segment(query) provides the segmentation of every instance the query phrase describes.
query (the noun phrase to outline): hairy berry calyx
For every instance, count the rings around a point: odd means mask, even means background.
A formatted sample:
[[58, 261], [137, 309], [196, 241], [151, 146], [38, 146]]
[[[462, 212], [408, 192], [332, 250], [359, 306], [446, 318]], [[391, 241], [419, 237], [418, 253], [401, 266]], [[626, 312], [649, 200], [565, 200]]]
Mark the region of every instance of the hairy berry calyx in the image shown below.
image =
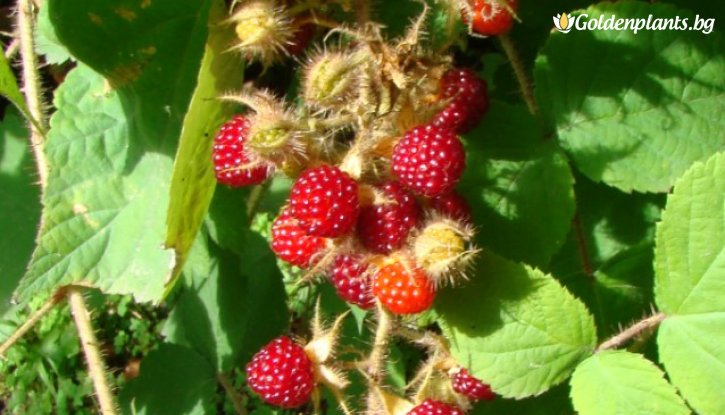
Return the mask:
[[324, 109], [336, 109], [345, 104], [344, 100], [352, 91], [356, 79], [355, 72], [358, 65], [358, 60], [340, 53], [321, 54], [317, 59], [312, 61], [306, 70], [304, 88], [305, 99], [311, 104]]
[[432, 277], [437, 285], [445, 281], [455, 283], [457, 277], [465, 277], [465, 271], [472, 257], [478, 251], [467, 246], [473, 235], [471, 227], [449, 219], [442, 219], [438, 220], [431, 220], [415, 237], [413, 243], [413, 251], [418, 265]]
[[246, 3], [235, 11], [229, 20], [235, 25], [234, 29], [239, 42], [231, 48], [237, 50], [259, 60], [268, 65], [279, 58], [284, 52], [285, 46], [289, 44], [292, 32], [290, 19], [285, 15], [284, 10], [276, 6], [272, 1], [264, 0], [258, 0]]
[[283, 148], [289, 141], [291, 133], [287, 128], [271, 128], [266, 130], [258, 131], [250, 138], [249, 145], [257, 151], [263, 154], [272, 152]]

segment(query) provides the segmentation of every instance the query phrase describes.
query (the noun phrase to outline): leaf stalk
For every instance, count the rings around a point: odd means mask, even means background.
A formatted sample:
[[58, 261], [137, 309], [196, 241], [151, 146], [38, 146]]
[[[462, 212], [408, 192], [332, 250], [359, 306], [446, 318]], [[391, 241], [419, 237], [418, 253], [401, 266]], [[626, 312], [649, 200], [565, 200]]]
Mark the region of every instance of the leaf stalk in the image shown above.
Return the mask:
[[647, 331], [658, 326], [666, 317], [665, 313], [659, 312], [651, 316], [636, 322], [629, 327], [607, 340], [598, 346], [595, 352], [600, 352], [605, 350], [618, 348]]
[[30, 141], [37, 167], [40, 186], [42, 191], [46, 187], [48, 174], [48, 165], [44, 150], [44, 136], [47, 125], [43, 109], [42, 94], [38, 69], [37, 57], [34, 51], [33, 22], [34, 18], [34, 6], [31, 0], [18, 0], [17, 25], [18, 29], [20, 54], [22, 59], [22, 76], [23, 90], [30, 115], [35, 122], [30, 122]]
[[86, 306], [84, 297], [80, 287], [73, 286], [68, 288], [67, 296], [79, 336], [88, 367], [89, 375], [92, 381], [100, 406], [100, 413], [103, 415], [116, 415], [117, 412], [113, 396], [108, 381], [104, 364], [96, 337], [91, 324], [90, 314]]

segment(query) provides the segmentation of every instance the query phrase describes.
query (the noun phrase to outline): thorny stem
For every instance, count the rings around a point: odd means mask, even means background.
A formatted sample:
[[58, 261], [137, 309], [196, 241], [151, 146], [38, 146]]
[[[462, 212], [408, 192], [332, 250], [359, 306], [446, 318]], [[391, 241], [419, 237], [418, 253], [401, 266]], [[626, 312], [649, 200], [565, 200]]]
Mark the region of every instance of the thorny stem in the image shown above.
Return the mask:
[[529, 79], [521, 59], [511, 39], [508, 34], [499, 35], [500, 42], [512, 66], [521, 90], [522, 96], [530, 112], [535, 115], [538, 114], [538, 108], [534, 96], [532, 83]]
[[[413, 396], [414, 402], [421, 402], [429, 395], [430, 383], [434, 375], [435, 367], [435, 362], [432, 360], [426, 364], [424, 368], [415, 379], [411, 382], [411, 386], [414, 382], [418, 382], [418, 387], [416, 391]], [[435, 357], [431, 358], [435, 360]]]
[[441, 336], [428, 331], [418, 330], [402, 325], [396, 327], [394, 335], [407, 339], [411, 342], [419, 344], [433, 351], [445, 356], [451, 355], [445, 340]]
[[410, 341], [414, 343], [418, 343], [422, 341], [426, 336], [426, 332], [419, 330], [414, 329], [404, 325], [400, 325], [396, 327], [395, 334]]
[[580, 259], [582, 266], [583, 272], [588, 276], [593, 277], [594, 273], [593, 267], [590, 260], [586, 241], [580, 217], [578, 210], [574, 213], [573, 224]]
[[334, 249], [324, 255], [314, 266], [307, 271], [295, 282], [295, 286], [303, 286], [312, 281], [317, 277], [324, 274], [325, 269], [329, 267], [336, 256], [336, 251]]
[[18, 0], [17, 25], [20, 37], [19, 41], [22, 61], [22, 67], [23, 89], [30, 116], [35, 122], [30, 124], [30, 139], [32, 148], [37, 166], [41, 190], [46, 187], [48, 172], [48, 166], [43, 147], [43, 135], [46, 128], [46, 123], [44, 115], [36, 56], [34, 52], [33, 23], [33, 3], [29, 0]]
[[388, 345], [393, 323], [391, 314], [378, 302], [377, 305], [377, 315], [378, 319], [373, 346], [367, 360], [366, 369], [367, 375], [370, 382], [370, 387], [368, 388], [367, 405], [369, 409], [374, 408], [379, 406], [379, 398], [376, 393], [374, 385], [378, 385], [381, 381], [383, 377], [385, 361], [388, 353]]
[[117, 412], [112, 393], [107, 380], [105, 366], [100, 353], [99, 346], [91, 325], [90, 314], [86, 306], [84, 297], [80, 287], [68, 287], [67, 295], [71, 310], [77, 329], [88, 367], [89, 375], [92, 381], [100, 406], [100, 413], [103, 415], [115, 415]]
[[51, 310], [65, 298], [65, 294], [66, 288], [64, 287], [59, 289], [36, 311], [4, 342], [0, 346], [0, 358], [4, 358], [5, 352], [11, 347], [31, 329], [33, 328], [35, 324], [39, 321]]
[[217, 380], [219, 384], [223, 387], [227, 396], [231, 402], [234, 408], [235, 412], [239, 415], [246, 415], [247, 411], [244, 405], [244, 400], [240, 393], [236, 391], [233, 385], [226, 375], [220, 372], [217, 376]]
[[647, 343], [656, 332], [657, 330], [657, 326], [652, 326], [647, 329], [643, 330], [630, 344], [627, 348], [628, 351], [635, 353], [639, 352], [645, 347]]
[[348, 114], [332, 118], [322, 119], [310, 119], [309, 126], [310, 130], [314, 131], [327, 130], [339, 128], [346, 126], [350, 124], [355, 121], [354, 116]]
[[422, 346], [428, 349], [429, 358], [424, 364], [413, 379], [409, 383], [407, 387], [417, 386], [413, 395], [415, 402], [422, 402], [429, 394], [429, 390], [436, 371], [447, 371], [452, 367], [451, 356], [446, 340], [441, 336], [428, 331], [412, 328], [401, 325], [395, 328], [394, 334], [411, 342]]
[[665, 313], [659, 312], [649, 317], [642, 319], [604, 342], [597, 347], [596, 352], [600, 352], [604, 350], [618, 348], [627, 342], [647, 331], [658, 326], [666, 317]]
[[352, 415], [353, 413], [347, 404], [345, 397], [339, 388], [331, 387], [327, 389], [332, 393], [340, 408], [344, 415]]
[[388, 352], [388, 345], [393, 323], [391, 314], [378, 303], [377, 308], [378, 321], [373, 346], [368, 359], [368, 363], [367, 372], [372, 381], [377, 383], [382, 379], [386, 357]]

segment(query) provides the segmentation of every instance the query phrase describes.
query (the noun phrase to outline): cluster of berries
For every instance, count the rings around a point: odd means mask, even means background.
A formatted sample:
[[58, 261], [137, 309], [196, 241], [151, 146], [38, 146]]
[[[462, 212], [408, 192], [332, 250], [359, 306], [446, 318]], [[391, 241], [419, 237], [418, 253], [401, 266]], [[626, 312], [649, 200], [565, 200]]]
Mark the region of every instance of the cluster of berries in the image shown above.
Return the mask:
[[[488, 109], [487, 84], [469, 69], [452, 68], [440, 78], [440, 99], [447, 104], [426, 124], [409, 129], [393, 146], [388, 177], [375, 183], [365, 183], [352, 177], [339, 166], [324, 163], [304, 169], [294, 183], [287, 203], [272, 225], [272, 249], [279, 258], [301, 268], [326, 272], [342, 299], [365, 309], [372, 308], [376, 296], [388, 310], [396, 314], [414, 314], [428, 309], [434, 300], [436, 287], [442, 279], [459, 272], [470, 250], [467, 245], [471, 237], [469, 208], [464, 198], [453, 191], [465, 167], [465, 152], [458, 134], [467, 132], [477, 124]], [[275, 166], [258, 147], [274, 139], [274, 132], [264, 132], [265, 137], [250, 136], [250, 118], [239, 114], [222, 126], [215, 139], [213, 153], [214, 168], [219, 182], [233, 186], [260, 184], [274, 172]]]
[[[353, 178], [338, 166], [323, 164], [304, 169], [293, 184], [288, 202], [274, 222], [272, 228], [272, 249], [279, 258], [301, 268], [312, 269], [321, 264], [341, 298], [364, 309], [372, 308], [376, 299], [391, 312], [397, 314], [420, 313], [432, 305], [438, 280], [455, 271], [467, 251], [466, 245], [471, 236], [470, 226], [471, 212], [464, 198], [453, 190], [465, 167], [465, 153], [457, 134], [467, 132], [479, 122], [489, 107], [485, 84], [472, 70], [452, 68], [440, 78], [440, 97], [446, 104], [427, 124], [410, 129], [393, 146], [388, 180], [372, 184], [363, 183]], [[268, 403], [286, 408], [298, 407], [308, 401], [317, 382], [315, 364], [304, 347], [284, 336], [274, 340], [259, 352], [246, 368], [248, 385]], [[220, 183], [236, 186], [259, 184], [274, 172], [274, 164], [254, 162], [263, 158], [250, 143], [250, 122], [247, 116], [237, 115], [224, 125], [215, 138], [213, 156], [215, 172]], [[489, 387], [462, 369], [452, 374], [452, 389], [472, 400], [490, 399], [494, 396]], [[456, 414], [463, 413], [456, 407], [429, 399], [413, 409], [410, 414], [445, 413]]]
[[[452, 67], [450, 58], [418, 48], [419, 24], [413, 24], [410, 32], [394, 45], [386, 42], [376, 28], [344, 32], [355, 39], [346, 48], [313, 52], [303, 70], [299, 107], [292, 109], [264, 90], [225, 97], [246, 105], [252, 111], [237, 115], [222, 126], [213, 143], [213, 163], [217, 182], [234, 187], [258, 185], [280, 171], [295, 180], [288, 200], [271, 226], [271, 248], [279, 259], [306, 271], [308, 276], [326, 275], [342, 299], [365, 310], [379, 304], [393, 315], [418, 314], [430, 308], [440, 284], [462, 277], [473, 252], [471, 211], [464, 198], [454, 190], [465, 169], [465, 150], [459, 137], [477, 126], [489, 108], [487, 84], [470, 69]], [[308, 402], [318, 384], [323, 384], [335, 392], [347, 382], [328, 361], [333, 347], [326, 343], [336, 335], [317, 335], [305, 345], [284, 335], [272, 341], [254, 356], [246, 368], [248, 385], [268, 403], [285, 408], [295, 408]], [[266, 64], [302, 50], [311, 33], [309, 18], [293, 16], [270, 0], [255, 0], [245, 3], [230, 18], [240, 42], [236, 48]], [[449, 0], [480, 34], [495, 35], [510, 30], [517, 0]], [[490, 388], [458, 366], [448, 373], [450, 389], [468, 401], [494, 399]], [[409, 415], [464, 413], [460, 407], [428, 398], [408, 411]]]
[[[319, 381], [320, 373], [328, 370], [320, 370], [314, 352], [308, 347], [303, 347], [286, 336], [281, 336], [272, 341], [256, 354], [246, 368], [247, 381], [251, 388], [263, 398], [267, 403], [284, 408], [296, 408], [308, 402], [316, 385]], [[494, 399], [495, 395], [488, 386], [473, 376], [464, 368], [456, 367], [450, 371], [450, 386], [453, 391], [471, 402]], [[410, 410], [406, 415], [425, 415], [429, 414], [448, 415], [463, 415], [464, 411], [455, 405], [432, 399], [427, 399]]]

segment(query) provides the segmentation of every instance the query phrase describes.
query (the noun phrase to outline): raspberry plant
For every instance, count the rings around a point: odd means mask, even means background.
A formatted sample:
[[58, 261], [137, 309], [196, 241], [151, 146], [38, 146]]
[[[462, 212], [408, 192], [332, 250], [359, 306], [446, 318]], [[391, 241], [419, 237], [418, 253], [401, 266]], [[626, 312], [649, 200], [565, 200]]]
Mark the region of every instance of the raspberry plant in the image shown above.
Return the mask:
[[391, 414], [721, 414], [725, 407], [720, 387], [725, 381], [725, 260], [725, 151], [723, 42], [719, 31], [575, 31], [565, 34], [552, 30], [551, 15], [641, 18], [718, 17], [716, 6], [678, 1], [562, 2], [442, 0], [376, 2], [365, 0], [142, 1], [18, 0], [17, 31], [5, 37], [7, 58], [0, 58], [0, 93], [4, 95], [0, 180], [6, 196], [0, 212], [3, 229], [0, 344], [1, 408], [12, 413], [262, 414], [267, 413]]

